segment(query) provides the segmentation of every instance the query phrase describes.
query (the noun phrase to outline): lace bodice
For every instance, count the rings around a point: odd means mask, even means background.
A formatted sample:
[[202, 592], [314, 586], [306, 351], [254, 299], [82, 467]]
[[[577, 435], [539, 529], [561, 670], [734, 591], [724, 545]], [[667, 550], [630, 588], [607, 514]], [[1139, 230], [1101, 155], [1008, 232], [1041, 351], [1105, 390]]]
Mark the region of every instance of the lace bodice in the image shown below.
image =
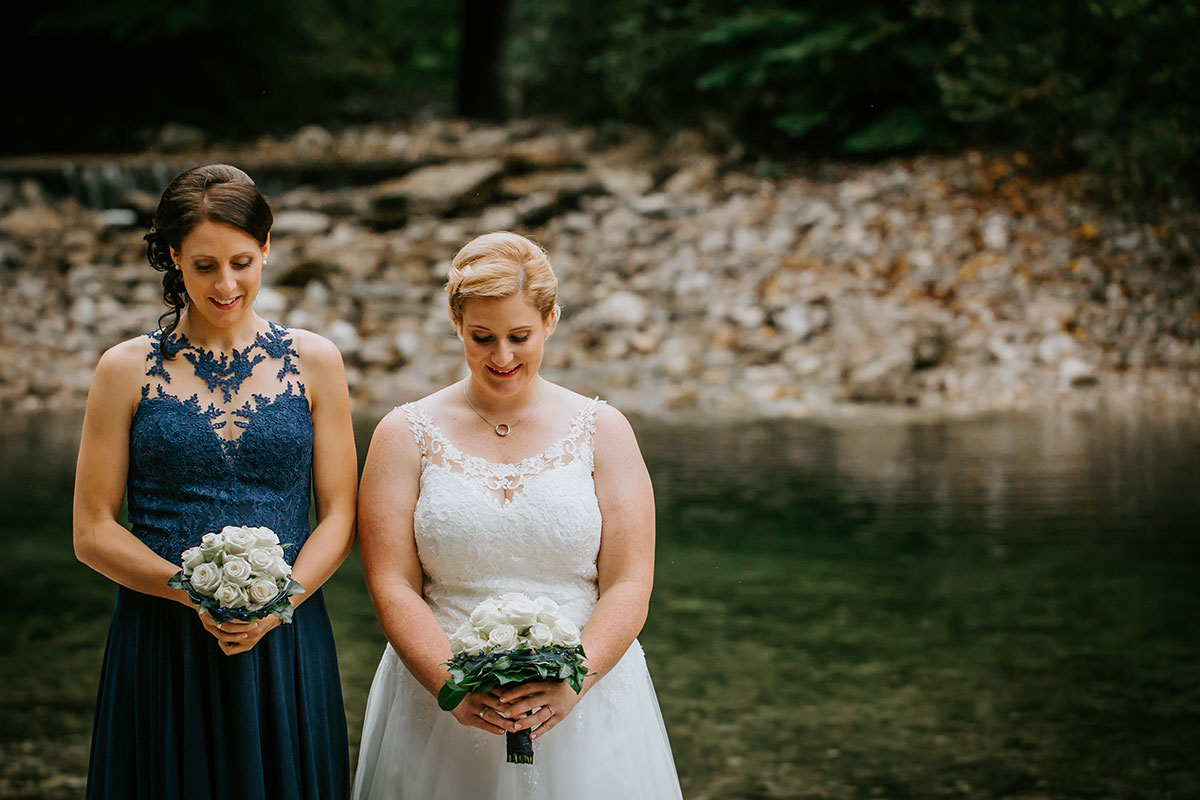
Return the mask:
[[130, 430], [127, 496], [132, 531], [159, 555], [177, 564], [182, 550], [197, 543], [203, 534], [230, 525], [267, 526], [283, 541], [297, 546], [285, 549], [291, 562], [307, 536], [313, 434], [312, 419], [300, 371], [299, 357], [288, 329], [272, 323], [248, 348], [219, 356], [191, 345], [183, 335], [174, 335], [162, 342], [158, 333], [149, 334], [146, 379]]
[[[542, 594], [557, 601], [576, 625], [584, 626], [597, 599], [597, 558], [601, 535], [601, 518], [593, 480], [593, 442], [597, 409], [602, 401], [592, 400], [573, 418], [568, 433], [540, 453], [515, 464], [494, 463], [463, 453], [450, 442], [425, 411], [413, 403], [401, 407], [420, 450], [422, 467], [419, 496], [414, 513], [414, 534], [425, 577], [424, 595], [440, 623], [448, 633], [458, 626], [480, 600], [518, 590], [534, 597]], [[503, 490], [511, 490], [511, 499], [502, 499]]]

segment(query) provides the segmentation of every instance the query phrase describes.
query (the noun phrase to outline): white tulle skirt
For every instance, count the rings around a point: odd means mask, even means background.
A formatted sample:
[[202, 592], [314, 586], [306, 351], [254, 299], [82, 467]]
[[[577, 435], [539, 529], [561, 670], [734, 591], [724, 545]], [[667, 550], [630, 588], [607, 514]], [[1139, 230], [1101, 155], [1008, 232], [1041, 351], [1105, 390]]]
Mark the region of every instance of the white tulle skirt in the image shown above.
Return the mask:
[[641, 646], [635, 641], [616, 667], [594, 685], [564, 721], [533, 742], [534, 764], [507, 764], [504, 737], [462, 725], [437, 707], [436, 700], [410, 674], [389, 644], [385, 650], [369, 693], [353, 794], [354, 800], [665, 800], [682, 797], [666, 731]]

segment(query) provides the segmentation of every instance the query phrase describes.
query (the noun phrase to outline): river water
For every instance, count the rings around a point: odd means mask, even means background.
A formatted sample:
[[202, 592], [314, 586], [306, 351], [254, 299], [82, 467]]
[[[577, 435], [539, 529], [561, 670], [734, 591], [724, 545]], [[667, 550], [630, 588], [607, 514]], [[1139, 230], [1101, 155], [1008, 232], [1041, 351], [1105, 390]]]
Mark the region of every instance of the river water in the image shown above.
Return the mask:
[[[634, 421], [656, 486], [658, 537], [655, 596], [641, 641], [645, 645], [688, 800], [727, 798], [1159, 798], [1200, 796], [1195, 746], [1200, 729], [1200, 525], [1200, 422], [1063, 415], [940, 422], [876, 419], [833, 422], [686, 423]], [[75, 798], [82, 792], [94, 696], [112, 595], [111, 584], [73, 560], [69, 503], [80, 419], [74, 415], [10, 417], [0, 421], [0, 606], [6, 640], [0, 654], [0, 798]], [[327, 587], [338, 642], [352, 743], [357, 740], [366, 693], [382, 647], [355, 553]], [[374, 420], [361, 419], [360, 456]]]

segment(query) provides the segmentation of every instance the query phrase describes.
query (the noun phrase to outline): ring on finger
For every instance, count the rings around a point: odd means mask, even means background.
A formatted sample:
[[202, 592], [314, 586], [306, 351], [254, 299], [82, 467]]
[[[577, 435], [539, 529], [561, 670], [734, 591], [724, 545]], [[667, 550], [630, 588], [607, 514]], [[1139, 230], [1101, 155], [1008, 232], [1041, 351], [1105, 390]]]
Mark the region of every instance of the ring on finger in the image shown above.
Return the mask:
[[480, 718], [484, 717], [488, 707], [484, 706], [482, 706], [479, 711], [478, 714]]

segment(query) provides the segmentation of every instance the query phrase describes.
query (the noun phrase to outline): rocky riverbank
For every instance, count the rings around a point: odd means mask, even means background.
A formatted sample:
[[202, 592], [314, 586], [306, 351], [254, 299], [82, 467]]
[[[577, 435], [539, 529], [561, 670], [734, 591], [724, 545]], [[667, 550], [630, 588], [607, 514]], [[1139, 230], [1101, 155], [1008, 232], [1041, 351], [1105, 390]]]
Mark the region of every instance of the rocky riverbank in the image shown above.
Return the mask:
[[[955, 415], [997, 411], [1108, 406], [1200, 411], [1200, 219], [1193, 208], [1167, 209], [1152, 224], [1124, 221], [1080, 199], [1075, 179], [1033, 180], [1020, 154], [998, 159], [977, 153], [808, 168], [746, 163], [738, 147], [688, 131], [663, 139], [638, 129], [612, 133], [523, 122], [501, 128], [438, 120], [402, 129], [302, 130], [289, 139], [211, 148], [194, 136], [172, 152], [87, 160], [95, 169], [171, 175], [190, 165], [220, 160], [242, 165], [268, 189], [276, 215], [271, 260], [256, 307], [264, 316], [327, 335], [342, 349], [357, 411], [370, 413], [419, 396], [461, 376], [461, 350], [450, 329], [441, 286], [449, 260], [460, 245], [480, 232], [506, 228], [530, 235], [547, 249], [560, 278], [564, 319], [547, 352], [546, 375], [582, 392], [602, 395], [624, 410], [646, 415], [761, 416], [841, 415], [886, 408]], [[102, 349], [151, 328], [162, 310], [159, 279], [146, 264], [141, 236], [157, 195], [135, 187], [104, 193], [103, 209], [59, 194], [63, 182], [46, 176], [79, 174], [79, 164], [33, 159], [0, 161], [0, 407], [7, 411], [81, 405]]]

